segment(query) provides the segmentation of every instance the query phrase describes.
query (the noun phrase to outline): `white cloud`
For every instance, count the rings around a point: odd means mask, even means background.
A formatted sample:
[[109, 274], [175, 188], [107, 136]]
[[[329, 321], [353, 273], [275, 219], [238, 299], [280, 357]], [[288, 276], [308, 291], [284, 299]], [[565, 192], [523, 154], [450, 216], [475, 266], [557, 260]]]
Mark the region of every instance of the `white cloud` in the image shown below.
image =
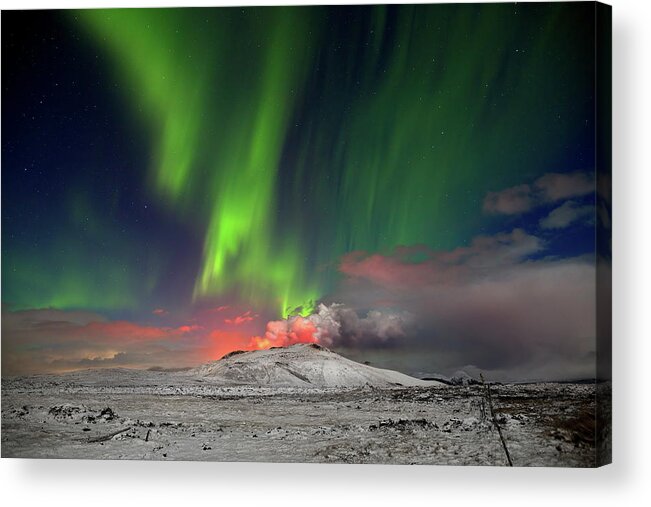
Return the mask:
[[592, 206], [582, 206], [573, 201], [566, 201], [565, 203], [551, 211], [548, 216], [540, 220], [540, 226], [544, 229], [562, 229], [580, 220], [587, 219], [591, 219], [594, 215], [596, 209]]
[[519, 185], [495, 192], [489, 192], [484, 199], [483, 208], [485, 212], [492, 214], [517, 215], [527, 212], [539, 206], [570, 198], [583, 196], [596, 191], [596, 183], [592, 174], [581, 172], [572, 173], [548, 173], [539, 178], [531, 185]]

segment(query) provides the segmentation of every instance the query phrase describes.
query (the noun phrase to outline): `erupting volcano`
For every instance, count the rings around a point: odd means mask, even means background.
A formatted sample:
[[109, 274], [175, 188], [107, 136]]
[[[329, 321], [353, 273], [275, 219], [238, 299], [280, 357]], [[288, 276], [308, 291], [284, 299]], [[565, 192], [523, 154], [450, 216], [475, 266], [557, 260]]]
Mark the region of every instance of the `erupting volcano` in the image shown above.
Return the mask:
[[[463, 457], [465, 463], [503, 462], [502, 445], [485, 437], [498, 428], [480, 408], [480, 374], [491, 383], [572, 381], [609, 378], [610, 203], [607, 132], [596, 116], [609, 110], [604, 65], [596, 66], [595, 55], [605, 54], [593, 3], [570, 2], [547, 4], [465, 4], [2, 11], [2, 308], [3, 456], [6, 420], [11, 455], [86, 456], [82, 430], [101, 457], [203, 458], [220, 449], [212, 458], [336, 461], [431, 462], [455, 462], [455, 431], [483, 452]], [[521, 464], [587, 464], [596, 444], [586, 434], [565, 436], [560, 451], [537, 435], [557, 434], [548, 421], [519, 419], [507, 428], [516, 442], [533, 439]], [[572, 386], [566, 428], [583, 428], [597, 389]], [[553, 398], [554, 387], [508, 387], [525, 400]], [[447, 388], [422, 378], [450, 379]], [[460, 370], [467, 386], [451, 382]], [[530, 412], [513, 406], [517, 417]]]

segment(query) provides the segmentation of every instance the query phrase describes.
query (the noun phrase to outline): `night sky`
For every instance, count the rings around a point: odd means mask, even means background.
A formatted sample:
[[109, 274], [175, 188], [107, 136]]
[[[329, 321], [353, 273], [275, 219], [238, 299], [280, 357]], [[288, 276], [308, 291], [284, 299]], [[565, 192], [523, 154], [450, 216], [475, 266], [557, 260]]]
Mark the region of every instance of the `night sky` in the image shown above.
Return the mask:
[[355, 359], [412, 373], [482, 370], [499, 379], [584, 377], [594, 375], [595, 184], [594, 7], [592, 3], [405, 6], [34, 11], [2, 12], [2, 373], [57, 371], [100, 366], [179, 367], [213, 360], [232, 350], [317, 341]]

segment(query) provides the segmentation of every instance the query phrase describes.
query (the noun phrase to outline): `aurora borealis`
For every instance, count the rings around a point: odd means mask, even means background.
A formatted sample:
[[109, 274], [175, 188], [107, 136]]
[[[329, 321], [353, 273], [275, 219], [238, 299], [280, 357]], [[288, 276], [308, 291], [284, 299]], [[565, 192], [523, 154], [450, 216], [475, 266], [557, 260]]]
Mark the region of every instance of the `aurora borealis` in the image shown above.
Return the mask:
[[[319, 328], [329, 345], [408, 371], [472, 365], [518, 377], [514, 367], [532, 361], [547, 375], [556, 355], [589, 358], [591, 277], [594, 255], [595, 96], [594, 9], [591, 3], [179, 9], [111, 9], [3, 13], [2, 241], [3, 367], [28, 370], [74, 368], [76, 364], [183, 365], [209, 360], [260, 337], [273, 346], [278, 328], [295, 334], [292, 322]], [[530, 338], [519, 334], [567, 299], [572, 299], [565, 324]], [[503, 307], [486, 306], [482, 290], [504, 295]], [[34, 367], [26, 357], [28, 350], [44, 351]], [[487, 321], [495, 328], [495, 337], [480, 338]], [[517, 290], [532, 296], [523, 309]], [[497, 357], [485, 354], [483, 342], [490, 343]], [[43, 335], [53, 322], [68, 323]], [[24, 327], [45, 322], [35, 334]], [[442, 317], [430, 305], [447, 309]]]

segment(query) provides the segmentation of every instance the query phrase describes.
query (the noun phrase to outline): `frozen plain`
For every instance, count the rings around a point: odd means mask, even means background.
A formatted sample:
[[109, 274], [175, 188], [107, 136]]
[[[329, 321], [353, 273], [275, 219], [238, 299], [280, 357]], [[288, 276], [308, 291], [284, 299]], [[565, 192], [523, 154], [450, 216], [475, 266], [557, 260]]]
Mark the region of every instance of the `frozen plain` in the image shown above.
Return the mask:
[[[240, 354], [187, 371], [177, 372], [120, 369], [89, 370], [57, 375], [42, 375], [2, 378], [2, 457], [291, 462], [421, 464], [454, 465], [507, 465], [506, 454], [487, 405], [484, 385], [454, 386], [425, 381], [356, 363], [322, 348], [303, 345], [283, 349]], [[595, 384], [495, 384], [491, 388], [494, 411], [514, 466], [595, 466]]]

